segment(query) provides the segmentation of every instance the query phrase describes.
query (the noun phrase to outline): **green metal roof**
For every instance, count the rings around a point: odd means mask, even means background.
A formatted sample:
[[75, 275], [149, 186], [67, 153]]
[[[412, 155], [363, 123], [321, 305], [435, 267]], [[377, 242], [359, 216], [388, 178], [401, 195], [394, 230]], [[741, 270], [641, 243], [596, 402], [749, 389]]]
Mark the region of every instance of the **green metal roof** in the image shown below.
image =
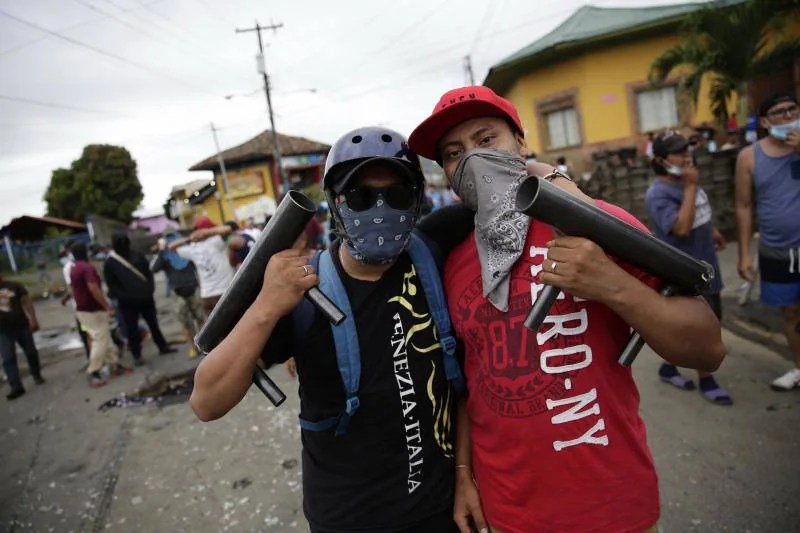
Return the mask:
[[555, 29], [548, 34], [492, 66], [484, 82], [485, 85], [498, 92], [505, 92], [519, 76], [541, 65], [558, 59], [565, 56], [567, 51], [571, 55], [590, 44], [596, 45], [598, 41], [619, 42], [644, 34], [653, 35], [675, 29], [684, 15], [708, 6], [726, 7], [746, 0], [718, 0], [710, 2], [631, 8], [606, 8], [590, 6], [583, 6]]

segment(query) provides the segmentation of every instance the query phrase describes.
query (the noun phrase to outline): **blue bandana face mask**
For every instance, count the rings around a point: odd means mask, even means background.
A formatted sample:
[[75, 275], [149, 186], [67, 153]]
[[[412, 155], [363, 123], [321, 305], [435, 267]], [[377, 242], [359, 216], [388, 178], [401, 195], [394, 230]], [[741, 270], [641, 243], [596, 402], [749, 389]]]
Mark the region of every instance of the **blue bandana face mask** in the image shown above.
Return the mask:
[[408, 242], [415, 222], [414, 217], [416, 210], [416, 206], [406, 209], [399, 210], [393, 208], [386, 202], [382, 193], [378, 193], [375, 205], [363, 211], [353, 211], [347, 204], [346, 199], [338, 204], [338, 211], [342, 221], [346, 235], [343, 243], [349, 253], [358, 261], [365, 264], [385, 264], [394, 261], [404, 250]]

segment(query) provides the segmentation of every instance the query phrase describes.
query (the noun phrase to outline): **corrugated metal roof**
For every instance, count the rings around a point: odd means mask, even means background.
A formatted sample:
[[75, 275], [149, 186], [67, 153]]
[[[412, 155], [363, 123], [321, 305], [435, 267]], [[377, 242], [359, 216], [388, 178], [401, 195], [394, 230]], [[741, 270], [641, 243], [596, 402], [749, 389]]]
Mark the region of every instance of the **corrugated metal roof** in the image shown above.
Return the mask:
[[555, 29], [548, 34], [502, 60], [491, 68], [483, 84], [503, 93], [510, 81], [506, 71], [522, 69], [530, 63], [532, 68], [538, 59], [562, 48], [571, 48], [589, 42], [595, 43], [605, 37], [615, 37], [645, 29], [675, 24], [686, 14], [708, 6], [725, 7], [743, 2], [744, 0], [718, 0], [710, 2], [677, 4], [647, 7], [629, 8], [607, 8], [591, 6], [583, 6]]

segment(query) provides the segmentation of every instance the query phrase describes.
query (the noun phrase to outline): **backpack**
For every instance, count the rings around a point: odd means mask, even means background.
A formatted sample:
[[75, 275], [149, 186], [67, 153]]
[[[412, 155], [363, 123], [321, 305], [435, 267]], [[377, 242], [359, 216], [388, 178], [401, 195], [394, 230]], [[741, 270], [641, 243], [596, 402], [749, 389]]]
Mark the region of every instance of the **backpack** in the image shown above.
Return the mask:
[[[300, 418], [300, 428], [311, 431], [325, 431], [335, 427], [335, 437], [345, 433], [350, 420], [360, 405], [358, 393], [361, 365], [359, 342], [354, 317], [346, 291], [332, 260], [330, 252], [326, 250], [312, 256], [311, 263], [320, 278], [320, 288], [347, 316], [339, 326], [331, 325], [334, 341], [338, 367], [342, 378], [346, 399], [344, 408], [337, 416], [314, 422]], [[464, 389], [464, 379], [455, 356], [456, 341], [452, 334], [452, 328], [438, 266], [430, 249], [422, 237], [412, 232], [408, 251], [425, 295], [431, 317], [437, 330], [442, 348], [445, 375], [459, 395]], [[293, 311], [295, 345], [305, 336], [314, 319], [314, 306], [305, 298]]]

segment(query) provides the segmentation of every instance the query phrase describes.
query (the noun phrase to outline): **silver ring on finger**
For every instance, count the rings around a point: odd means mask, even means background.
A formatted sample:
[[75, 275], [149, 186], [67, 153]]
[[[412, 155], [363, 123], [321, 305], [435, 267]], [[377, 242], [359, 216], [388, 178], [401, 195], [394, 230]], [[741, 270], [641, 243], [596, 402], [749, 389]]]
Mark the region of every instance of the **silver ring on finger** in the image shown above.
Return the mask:
[[304, 276], [306, 276], [310, 275], [310, 271], [308, 265], [303, 265], [302, 267], [304, 272]]
[[552, 273], [556, 273], [557, 263], [558, 262], [552, 261], [551, 262], [551, 269]]

